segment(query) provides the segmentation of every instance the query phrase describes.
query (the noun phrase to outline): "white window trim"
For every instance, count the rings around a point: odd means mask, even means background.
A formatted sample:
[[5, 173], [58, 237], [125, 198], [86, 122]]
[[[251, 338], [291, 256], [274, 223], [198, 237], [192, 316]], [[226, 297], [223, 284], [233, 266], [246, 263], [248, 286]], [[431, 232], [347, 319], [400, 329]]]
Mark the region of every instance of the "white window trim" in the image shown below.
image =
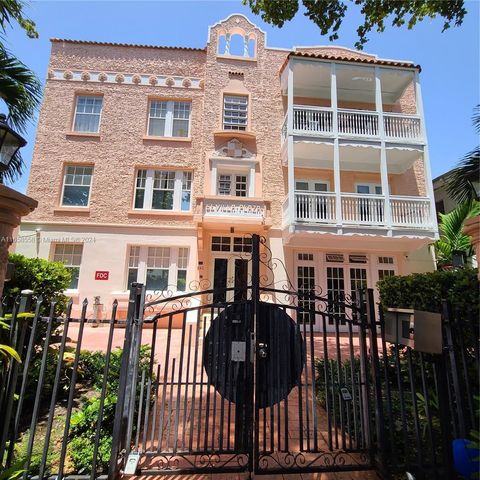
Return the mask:
[[[188, 289], [184, 291], [177, 290], [178, 268], [177, 269], [180, 248], [188, 248], [188, 258], [186, 271], [186, 287], [189, 283], [190, 267], [189, 269], [191, 250], [190, 245], [169, 246], [171, 245], [155, 245], [151, 244], [147, 245], [127, 244], [126, 260], [125, 285], [128, 280], [128, 274], [129, 268], [136, 268], [129, 266], [130, 251], [131, 247], [140, 247], [138, 264], [137, 269], [137, 282], [142, 283], [146, 285], [147, 272], [148, 268], [148, 248], [170, 248], [170, 260], [168, 270], [168, 276], [167, 289], [182, 293], [188, 291]], [[152, 292], [152, 290], [148, 290], [147, 291]]]
[[[191, 100], [167, 100], [155, 98], [151, 98], [148, 103], [148, 113], [147, 132], [147, 136], [155, 138], [181, 138], [183, 139], [190, 138], [191, 134], [191, 126], [192, 104]], [[190, 103], [190, 108], [188, 120], [188, 133], [186, 137], [173, 137], [174, 104], [175, 102]], [[150, 113], [151, 103], [154, 102], [163, 102], [167, 103], [167, 110], [165, 120], [165, 128], [163, 136], [154, 135], [150, 134], [150, 123], [151, 117]]]
[[[304, 182], [308, 184], [308, 192], [317, 193], [325, 193], [330, 192], [330, 182], [329, 180], [317, 179], [311, 180], [313, 179], [306, 179], [296, 178], [295, 181], [295, 191], [303, 192], [303, 190], [297, 190], [297, 182]], [[314, 187], [315, 183], [319, 183], [326, 184], [327, 188], [327, 192], [319, 192], [315, 191]]]
[[[91, 134], [95, 135], [100, 133], [104, 103], [104, 99], [103, 95], [93, 95], [95, 94], [90, 95], [76, 94], [75, 97], [75, 109], [72, 122], [71, 128], [71, 132], [82, 134]], [[90, 97], [101, 98], [102, 100], [101, 111], [100, 109], [99, 117], [98, 128], [96, 132], [85, 131], [75, 130], [75, 125], [77, 113], [78, 103], [78, 99], [82, 97]], [[95, 115], [97, 114], [92, 114]]]
[[[91, 196], [92, 186], [94, 171], [94, 165], [70, 164], [66, 164], [64, 167], [61, 196], [60, 201], [60, 206], [63, 208], [87, 209], [90, 207], [90, 202]], [[66, 205], [63, 203], [64, 197], [66, 179], [67, 171], [68, 167], [88, 167], [92, 168], [91, 182], [89, 186], [89, 189], [87, 205], [83, 206], [84, 205]], [[79, 186], [84, 186], [83, 184]]]
[[[220, 174], [238, 174], [247, 176], [247, 197], [235, 197], [238, 198], [251, 198], [255, 197], [255, 175], [256, 161], [250, 161], [241, 159], [233, 163], [231, 159], [212, 159], [211, 178], [211, 195], [215, 196], [219, 196], [218, 191], [218, 182]], [[224, 197], [228, 196], [220, 196]]]
[[[229, 93], [224, 93], [222, 101], [223, 102], [222, 107], [222, 130], [236, 132], [248, 132], [249, 130], [250, 104], [250, 97], [248, 94], [236, 93], [231, 94]], [[246, 111], [245, 124], [229, 124], [230, 126], [245, 127], [243, 128], [225, 128], [226, 124], [225, 119], [225, 101], [226, 97], [239, 97], [246, 98]]]
[[366, 182], [355, 182], [354, 187], [355, 185], [355, 194], [358, 195], [368, 195], [366, 194], [357, 192], [357, 187], [360, 186], [368, 186], [371, 191], [373, 186], [373, 191], [375, 191], [376, 187], [380, 187], [381, 190], [382, 188], [382, 192], [381, 194], [373, 193], [367, 194], [370, 195], [383, 196], [384, 194], [383, 193], [383, 189], [381, 184]]
[[[177, 170], [165, 168], [166, 169], [150, 169], [138, 168], [135, 172], [133, 203], [132, 209], [136, 211], [163, 212], [192, 212], [192, 187], [190, 190], [190, 206], [189, 210], [182, 210], [181, 206], [182, 202], [182, 198], [183, 176], [184, 172], [192, 172], [192, 185], [193, 183], [193, 172], [189, 170]], [[173, 209], [152, 209], [154, 177], [156, 171], [175, 171], [173, 203]], [[137, 178], [139, 170], [146, 170], [146, 175], [144, 191], [144, 207], [142, 208], [135, 207], [135, 199], [137, 187]]]
[[[227, 170], [222, 169], [217, 171], [217, 186], [216, 184], [217, 195], [224, 197], [231, 196], [237, 198], [247, 198], [250, 196], [250, 183], [251, 185], [249, 171]], [[228, 175], [231, 177], [230, 194], [228, 195], [220, 195], [219, 190], [220, 175]], [[246, 195], [243, 197], [239, 196], [237, 197], [236, 192], [236, 176], [246, 176], [246, 191], [245, 189]]]
[[[84, 243], [67, 242], [57, 241], [53, 241], [51, 245], [50, 256], [50, 261], [54, 261], [56, 249], [57, 245], [71, 245], [75, 246], [80, 245], [82, 246], [81, 260], [79, 265], [70, 265], [64, 264], [66, 268], [79, 268], [78, 279], [78, 285], [80, 284], [80, 278], [83, 260], [84, 253], [83, 249]], [[68, 288], [63, 292], [66, 293], [76, 294], [80, 291], [77, 285], [77, 288]]]

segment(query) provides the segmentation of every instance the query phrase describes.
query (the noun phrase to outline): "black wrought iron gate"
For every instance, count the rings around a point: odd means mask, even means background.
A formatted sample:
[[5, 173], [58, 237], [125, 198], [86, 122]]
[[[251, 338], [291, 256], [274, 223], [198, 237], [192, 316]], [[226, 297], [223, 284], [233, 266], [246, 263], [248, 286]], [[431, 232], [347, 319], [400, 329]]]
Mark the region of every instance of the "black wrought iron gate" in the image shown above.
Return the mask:
[[[132, 288], [113, 443], [118, 463], [110, 465], [110, 475], [120, 470], [145, 474], [193, 472], [251, 472], [262, 474], [359, 470], [373, 468], [370, 391], [366, 333], [367, 317], [361, 291], [352, 298], [333, 295], [323, 296], [310, 284], [295, 290], [288, 280], [281, 285], [269, 280], [276, 265], [259, 236], [253, 235], [251, 256], [252, 272], [249, 284], [218, 290], [201, 281], [186, 295], [174, 295], [163, 290], [158, 296], [145, 296], [144, 285], [134, 284]], [[151, 349], [149, 362], [140, 361], [140, 350], [145, 343]]]

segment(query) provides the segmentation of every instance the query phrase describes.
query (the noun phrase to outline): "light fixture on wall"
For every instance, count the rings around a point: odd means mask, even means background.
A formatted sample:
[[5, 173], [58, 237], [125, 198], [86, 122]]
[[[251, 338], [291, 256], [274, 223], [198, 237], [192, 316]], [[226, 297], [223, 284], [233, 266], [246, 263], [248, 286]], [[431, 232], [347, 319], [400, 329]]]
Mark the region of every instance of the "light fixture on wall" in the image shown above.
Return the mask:
[[18, 149], [26, 145], [27, 141], [7, 124], [7, 118], [5, 114], [0, 114], [0, 172], [3, 172], [7, 170]]

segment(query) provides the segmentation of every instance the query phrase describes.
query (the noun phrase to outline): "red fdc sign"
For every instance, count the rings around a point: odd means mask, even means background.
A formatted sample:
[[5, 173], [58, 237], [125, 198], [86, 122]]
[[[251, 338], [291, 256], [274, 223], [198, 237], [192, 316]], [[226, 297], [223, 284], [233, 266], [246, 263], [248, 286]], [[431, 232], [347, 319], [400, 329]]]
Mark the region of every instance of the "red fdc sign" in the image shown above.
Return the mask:
[[95, 274], [95, 280], [108, 280], [109, 278], [109, 271], [96, 271]]

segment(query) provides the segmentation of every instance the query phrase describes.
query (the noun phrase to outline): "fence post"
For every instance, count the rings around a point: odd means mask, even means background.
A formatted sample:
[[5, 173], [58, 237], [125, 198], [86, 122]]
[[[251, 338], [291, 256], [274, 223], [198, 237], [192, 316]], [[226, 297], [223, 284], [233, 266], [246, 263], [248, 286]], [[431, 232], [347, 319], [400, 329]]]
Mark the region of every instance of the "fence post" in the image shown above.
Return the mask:
[[[379, 468], [382, 474], [382, 478], [386, 478], [388, 474], [386, 455], [387, 448], [385, 438], [385, 422], [382, 393], [382, 385], [380, 373], [380, 364], [377, 339], [377, 324], [375, 316], [375, 306], [373, 289], [369, 288], [367, 292], [366, 304], [367, 326], [369, 330], [370, 344], [370, 353], [372, 377], [374, 386], [375, 406], [375, 419], [376, 445], [378, 446]], [[381, 330], [381, 335], [384, 333]]]
[[358, 312], [359, 322], [359, 328], [360, 364], [360, 376], [362, 389], [363, 405], [363, 429], [365, 442], [373, 457], [371, 430], [371, 423], [369, 391], [368, 365], [367, 360], [368, 355], [365, 332], [367, 325], [365, 319], [365, 307], [364, 303], [365, 295], [365, 290], [357, 290], [356, 299], [359, 310]]
[[119, 384], [112, 436], [112, 446], [109, 464], [108, 478], [113, 480], [119, 477], [121, 465], [119, 462], [119, 456], [125, 453], [125, 439], [128, 422], [128, 404], [126, 404], [126, 397], [131, 368], [130, 362], [132, 346], [132, 334], [142, 290], [143, 285], [135, 282], [131, 284], [123, 349], [120, 369]]
[[[17, 383], [19, 369], [20, 365], [17, 361], [12, 359], [8, 370], [6, 373], [5, 396], [1, 405], [0, 405], [3, 418], [3, 428], [1, 432], [0, 443], [0, 465], [2, 465], [11, 426], [11, 422], [13, 410], [13, 405]], [[31, 306], [31, 301], [33, 292], [30, 290], [22, 290], [18, 307], [12, 318], [11, 330], [12, 346], [22, 358], [28, 320], [20, 315], [29, 311]]]

